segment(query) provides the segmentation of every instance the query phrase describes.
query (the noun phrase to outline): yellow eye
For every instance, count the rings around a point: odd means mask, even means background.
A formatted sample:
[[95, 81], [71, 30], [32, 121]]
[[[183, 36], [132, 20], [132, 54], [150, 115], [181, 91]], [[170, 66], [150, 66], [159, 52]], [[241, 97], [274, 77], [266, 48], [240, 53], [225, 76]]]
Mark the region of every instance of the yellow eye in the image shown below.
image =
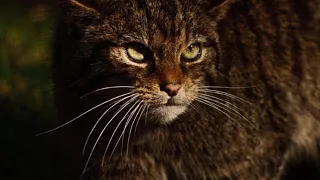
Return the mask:
[[186, 49], [182, 52], [182, 56], [183, 60], [188, 61], [194, 61], [200, 58], [201, 56], [201, 48], [199, 44], [193, 44], [191, 45]]
[[127, 51], [129, 56], [135, 60], [140, 61], [142, 61], [144, 59], [144, 55], [140, 53], [134, 49], [132, 48], [128, 48]]
[[142, 45], [138, 43], [136, 43], [128, 45], [126, 50], [128, 55], [131, 59], [132, 60], [137, 62], [140, 63], [144, 62], [144, 61], [146, 57], [145, 57], [147, 53], [147, 52], [146, 48]]

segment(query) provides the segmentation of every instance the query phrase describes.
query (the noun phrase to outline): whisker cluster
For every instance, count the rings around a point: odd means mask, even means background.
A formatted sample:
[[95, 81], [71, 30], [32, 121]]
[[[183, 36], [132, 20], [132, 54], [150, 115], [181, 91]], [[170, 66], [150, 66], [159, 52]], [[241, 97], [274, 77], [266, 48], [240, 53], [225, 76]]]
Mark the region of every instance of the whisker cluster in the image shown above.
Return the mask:
[[[148, 113], [150, 106], [142, 100], [138, 100], [139, 93], [128, 92], [109, 99], [89, 109], [67, 122], [55, 128], [37, 135], [46, 134], [66, 126], [94, 110], [101, 107], [105, 108], [100, 116], [91, 129], [85, 141], [82, 152], [84, 155], [93, 133], [106, 115], [111, 112], [117, 109], [106, 123], [98, 134], [91, 149], [82, 172], [82, 176], [86, 172], [90, 161], [97, 146], [106, 130], [115, 119], [119, 116], [121, 112], [125, 112], [121, 119], [117, 122], [116, 127], [111, 130], [113, 130], [103, 154], [102, 163], [102, 167], [104, 164], [105, 158], [110, 147], [113, 141], [115, 144], [109, 156], [109, 160], [111, 159], [122, 138], [121, 152], [120, 150], [121, 156], [124, 146], [126, 149], [125, 153], [127, 158], [129, 154], [130, 141], [132, 138], [132, 132], [135, 137], [137, 128], [142, 116], [145, 115], [145, 124], [148, 118]], [[243, 127], [243, 125], [234, 118], [239, 117], [254, 126], [254, 124], [249, 120], [248, 115], [243, 109], [232, 103], [220, 97], [223, 96], [248, 105], [253, 105], [249, 102], [240, 97], [217, 89], [237, 89], [252, 88], [256, 86], [240, 87], [207, 86], [202, 86], [197, 89], [199, 94], [195, 101], [210, 107], [220, 112], [237, 124]], [[113, 89], [130, 89], [135, 88], [132, 86], [110, 86], [97, 89], [80, 97], [80, 99], [101, 91]], [[202, 112], [204, 110], [195, 104], [191, 104], [191, 107], [197, 111], [200, 115], [199, 108]], [[117, 131], [120, 135], [115, 139]], [[126, 132], [128, 133], [126, 142], [125, 140]]]
[[68, 125], [78, 119], [92, 111], [112, 101], [119, 98], [129, 94], [132, 94], [130, 93], [126, 93], [121, 95], [120, 95], [103, 102], [97, 105], [81, 114], [67, 122], [57, 127], [47, 131], [37, 134], [37, 136], [38, 136], [50, 133], [51, 132], [55, 131], [67, 125]]
[[[109, 112], [118, 105], [121, 104], [121, 105], [108, 121], [101, 131], [96, 139], [87, 159], [85, 166], [82, 173], [83, 174], [85, 173], [90, 161], [97, 146], [101, 138], [106, 130], [121, 112], [128, 108], [125, 113], [122, 117], [120, 121], [118, 121], [116, 126], [113, 130], [103, 154], [102, 163], [102, 167], [104, 164], [105, 158], [108, 151], [110, 147], [112, 142], [113, 142], [117, 132], [119, 131], [120, 135], [118, 137], [109, 156], [109, 160], [110, 160], [116, 149], [121, 139], [122, 139], [121, 152], [122, 156], [122, 149], [124, 146], [124, 140], [126, 131], [130, 131], [129, 132], [126, 143], [126, 158], [129, 153], [129, 147], [130, 141], [132, 134], [134, 125], [135, 123], [134, 133], [135, 135], [138, 124], [142, 116], [146, 111], [146, 117], [149, 106], [145, 104], [142, 100], [137, 100], [140, 94], [134, 93], [129, 92], [121, 95], [116, 98], [112, 98], [113, 102], [109, 106], [107, 110], [105, 110], [94, 125], [89, 133], [84, 145], [83, 154], [84, 154], [91, 136], [98, 125], [106, 115]], [[108, 87], [104, 88], [98, 89], [90, 93], [86, 94], [87, 95], [103, 90], [112, 89], [112, 87]], [[133, 87], [127, 86], [117, 86], [113, 88], [131, 88]], [[120, 128], [121, 124], [124, 126], [121, 132]]]
[[127, 95], [129, 95], [117, 101], [110, 106], [100, 117], [94, 125], [87, 138], [83, 149], [83, 154], [84, 154], [86, 147], [90, 137], [92, 134], [94, 130], [103, 117], [114, 107], [121, 102], [125, 100], [134, 96], [134, 94], [128, 93], [124, 94], [121, 96]]
[[[106, 108], [91, 129], [85, 141], [82, 152], [84, 155], [87, 148], [90, 139], [93, 133], [97, 128], [97, 127], [108, 113], [112, 112], [114, 108], [118, 108], [117, 109], [112, 116], [104, 126], [100, 132], [93, 145], [91, 149], [84, 168], [82, 172], [82, 176], [87, 170], [87, 168], [94, 152], [98, 144], [106, 130], [109, 126], [124, 109], [128, 108], [125, 114], [118, 123], [111, 136], [105, 149], [102, 160], [102, 166], [108, 150], [117, 132], [120, 128], [121, 124], [125, 123], [124, 124], [124, 128], [120, 131], [120, 135], [117, 140], [111, 152], [109, 159], [111, 158], [119, 143], [121, 139], [125, 138], [126, 131], [128, 130], [129, 132], [126, 143], [126, 157], [129, 153], [129, 148], [130, 140], [132, 137], [132, 133], [136, 134], [137, 127], [144, 113], [146, 118], [147, 118], [149, 106], [141, 100], [137, 100], [140, 94], [131, 92], [128, 92], [114, 97], [107, 100], [87, 110], [74, 118], [63, 124], [57, 127], [42, 133], [36, 135], [38, 136], [43, 135], [57, 130], [66, 126], [70, 124], [96, 109], [102, 107]], [[115, 89], [130, 89], [135, 88], [132, 86], [110, 86], [97, 89], [82, 96], [79, 98], [81, 99], [98, 92], [106, 90]], [[121, 155], [122, 153], [123, 143], [122, 141], [121, 151]], [[134, 131], [132, 130], [134, 126]]]
[[[234, 100], [243, 104], [254, 106], [252, 103], [242, 98], [237, 96], [217, 89], [240, 89], [253, 88], [258, 86], [233, 87], [215, 86], [200, 86], [197, 91], [199, 92], [198, 96], [195, 100], [195, 101], [205, 105], [211, 107], [216, 110], [223, 114], [239, 126], [244, 127], [241, 123], [236, 120], [235, 117], [237, 117], [244, 120], [252, 125], [252, 126], [256, 128], [256, 127], [253, 122], [248, 118], [249, 114], [243, 110], [243, 109], [236, 105], [222, 98], [219, 97], [223, 96]], [[196, 107], [192, 106], [195, 110], [199, 113]]]
[[[104, 127], [98, 137], [91, 151], [87, 161], [84, 169], [86, 169], [94, 151], [100, 139], [104, 133], [106, 129], [109, 125], [122, 110], [126, 108], [129, 104], [137, 98], [137, 95], [134, 96], [120, 107], [114, 114], [112, 117]], [[109, 141], [106, 149], [108, 149], [109, 145], [110, 145], [111, 141]], [[121, 119], [121, 122], [118, 124], [120, 125], [122, 121]], [[111, 139], [112, 139], [114, 135], [112, 135]], [[130, 110], [128, 112], [132, 109], [130, 107]]]

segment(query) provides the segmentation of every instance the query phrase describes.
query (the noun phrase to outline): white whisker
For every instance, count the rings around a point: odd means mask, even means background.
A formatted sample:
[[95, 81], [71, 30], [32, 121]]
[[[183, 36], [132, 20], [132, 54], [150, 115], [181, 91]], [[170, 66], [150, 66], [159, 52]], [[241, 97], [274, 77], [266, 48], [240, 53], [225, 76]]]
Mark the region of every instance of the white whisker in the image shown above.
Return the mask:
[[101, 90], [116, 89], [124, 88], [131, 89], [135, 87], [131, 86], [112, 86], [110, 87], [106, 87], [95, 90], [84, 95], [79, 98], [81, 98], [85, 97], [96, 92], [103, 91]]
[[104, 112], [100, 117], [93, 127], [88, 136], [85, 142], [82, 153], [84, 154], [86, 147], [90, 137], [92, 134], [94, 130], [98, 124], [105, 115], [107, 113], [115, 106], [121, 102], [133, 96], [135, 96], [135, 94], [132, 94], [128, 96], [121, 99], [117, 101]]
[[206, 100], [199, 97], [195, 99], [201, 103], [205, 104], [217, 110], [222, 113], [233, 121], [238, 124], [238, 125], [243, 127], [243, 126], [229, 115], [223, 111], [215, 105], [211, 103], [212, 102]]
[[[203, 94], [201, 95], [200, 96], [200, 97], [206, 100], [211, 101], [216, 105], [214, 106], [218, 106], [217, 107], [222, 109], [234, 115], [236, 115], [240, 117], [245, 120], [251, 124], [255, 127], [255, 125], [248, 119], [244, 116], [238, 111], [236, 109], [232, 108], [227, 105], [223, 103], [213, 99], [214, 98], [210, 96], [206, 96]], [[232, 105], [241, 110], [241, 109], [234, 105], [228, 102], [225, 102]], [[219, 103], [220, 105], [220, 106], [218, 105]]]
[[201, 114], [197, 109], [195, 106], [195, 105], [190, 104], [191, 108], [192, 107], [200, 116]]
[[262, 84], [258, 85], [248, 86], [200, 86], [199, 89], [204, 89], [202, 88], [206, 89], [209, 88], [224, 89], [245, 89], [254, 88], [264, 85]]
[[[121, 137], [122, 135], [123, 139], [122, 137], [121, 153], [121, 157], [122, 156], [122, 152], [124, 140], [125, 138], [124, 139], [125, 135], [125, 131], [131, 120], [134, 115], [137, 111], [139, 108], [140, 110], [140, 108], [142, 101], [139, 102], [139, 103], [132, 112], [129, 116], [125, 124], [124, 130], [123, 131], [120, 136]], [[116, 146], [115, 146], [112, 152], [113, 153], [114, 149], [115, 151]], [[130, 137], [130, 133], [129, 132], [128, 138]], [[112, 154], [110, 155], [112, 156]], [[137, 117], [137, 114], [136, 115]], [[129, 142], [129, 139], [128, 140]]]
[[102, 135], [108, 126], [117, 115], [129, 104], [135, 99], [139, 96], [137, 95], [135, 95], [135, 96], [119, 108], [117, 111], [105, 126], [99, 135], [91, 151], [87, 161], [84, 168], [83, 172], [85, 172], [86, 169], [93, 153], [95, 148], [96, 148], [97, 144], [99, 141]]
[[[124, 120], [125, 118], [135, 106], [138, 102], [139, 101], [135, 102], [132, 106], [123, 117], [118, 124], [113, 133], [111, 137], [112, 138], [110, 138], [104, 153], [102, 160], [102, 162], [104, 162], [105, 156], [109, 147], [116, 132], [119, 127]], [[117, 142], [115, 146], [116, 147], [120, 140], [122, 136], [122, 134], [121, 134], [118, 141]], [[112, 152], [111, 155], [113, 152], [112, 150]], [[111, 159], [111, 156], [110, 157]], [[102, 165], [103, 167], [103, 164]]]
[[134, 132], [134, 136], [135, 138], [136, 131], [141, 118], [143, 114], [145, 109], [146, 109], [147, 105], [143, 105], [143, 108], [141, 113], [135, 126]]
[[[203, 114], [204, 112], [207, 116], [208, 117], [210, 117], [210, 114], [199, 106], [200, 107], [196, 106], [196, 104], [195, 104], [191, 106], [194, 106], [195, 110], [197, 110], [198, 107], [198, 110], [202, 111], [203, 113], [202, 113], [198, 111], [197, 111], [199, 114], [199, 115], [203, 116]], [[202, 102], [202, 104], [203, 104], [203, 103]]]
[[[129, 146], [129, 144], [131, 136], [132, 129], [135, 122], [139, 114], [143, 106], [143, 105], [140, 104], [144, 102], [142, 101], [138, 104], [139, 108], [132, 122], [129, 132], [128, 136], [127, 147], [126, 156], [128, 156]], [[141, 117], [141, 115], [139, 116]]]
[[234, 99], [240, 102], [244, 102], [254, 106], [251, 102], [244, 100], [244, 99], [232, 94], [225, 92], [216, 90], [204, 89], [198, 89], [198, 92], [204, 92], [217, 94], [226, 96]]
[[[130, 114], [126, 121], [123, 132], [121, 134], [119, 140], [122, 136], [121, 152], [120, 150], [121, 154], [122, 157], [123, 144], [124, 146], [125, 132], [126, 128], [130, 122], [134, 114], [138, 108], [141, 103], [141, 101], [133, 110]], [[137, 104], [139, 102], [136, 102], [133, 106]], [[123, 120], [125, 117], [124, 115]]]
[[214, 96], [212, 96], [208, 94], [200, 93], [201, 96], [205, 96], [206, 97], [215, 99], [223, 102], [233, 107], [246, 114], [247, 116], [248, 114], [246, 112], [237, 106], [228, 101], [222, 99]]
[[102, 103], [86, 111], [78, 116], [67, 122], [55, 128], [45, 132], [37, 134], [36, 136], [38, 136], [46, 134], [52, 132], [61, 128], [73, 122], [81, 117], [86, 114], [97, 108], [114, 100], [127, 95], [132, 94], [132, 92], [128, 92], [130, 93], [126, 93], [115, 97], [106, 101], [105, 101]]

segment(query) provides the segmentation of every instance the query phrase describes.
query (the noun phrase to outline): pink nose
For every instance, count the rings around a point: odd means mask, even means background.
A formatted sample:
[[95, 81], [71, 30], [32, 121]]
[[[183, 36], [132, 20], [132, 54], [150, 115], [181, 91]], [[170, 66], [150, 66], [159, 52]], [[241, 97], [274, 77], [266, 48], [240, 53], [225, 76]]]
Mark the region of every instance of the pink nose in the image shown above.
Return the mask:
[[162, 87], [161, 90], [166, 92], [170, 97], [172, 97], [178, 94], [179, 89], [180, 91], [181, 85], [182, 84], [168, 84], [164, 86], [163, 85], [163, 89]]

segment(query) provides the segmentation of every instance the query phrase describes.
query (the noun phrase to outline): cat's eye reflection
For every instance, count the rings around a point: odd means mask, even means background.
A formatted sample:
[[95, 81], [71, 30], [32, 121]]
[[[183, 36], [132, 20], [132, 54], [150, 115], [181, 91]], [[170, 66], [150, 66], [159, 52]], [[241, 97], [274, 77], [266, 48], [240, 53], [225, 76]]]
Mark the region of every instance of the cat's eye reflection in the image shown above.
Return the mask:
[[188, 48], [183, 51], [181, 55], [183, 60], [189, 62], [198, 60], [201, 56], [201, 48], [200, 44], [196, 43], [198, 44], [193, 44], [188, 47]]
[[144, 62], [146, 57], [145, 57], [147, 53], [146, 47], [143, 46], [143, 45], [136, 43], [132, 43], [134, 44], [129, 44], [126, 49], [128, 55], [130, 59], [134, 61], [139, 63], [143, 63]]

